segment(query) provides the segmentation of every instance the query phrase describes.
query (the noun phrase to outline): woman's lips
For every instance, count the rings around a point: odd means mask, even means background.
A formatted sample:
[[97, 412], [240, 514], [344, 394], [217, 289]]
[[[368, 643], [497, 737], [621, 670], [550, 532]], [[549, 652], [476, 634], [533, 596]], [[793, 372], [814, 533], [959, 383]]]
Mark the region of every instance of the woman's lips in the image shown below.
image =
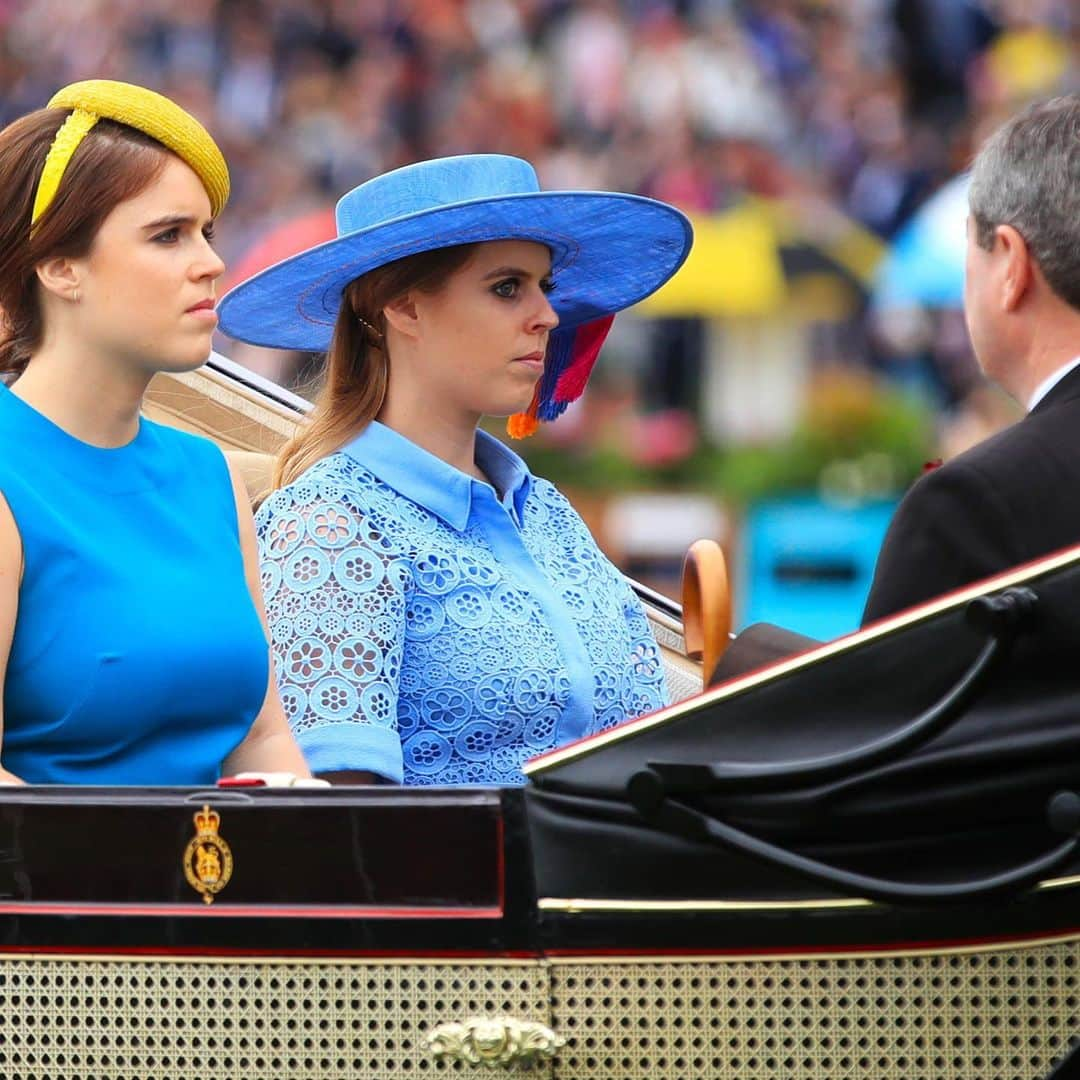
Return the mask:
[[211, 299], [206, 299], [194, 305], [188, 309], [186, 313], [197, 317], [203, 320], [212, 321], [216, 323], [218, 319], [214, 306], [214, 301]]

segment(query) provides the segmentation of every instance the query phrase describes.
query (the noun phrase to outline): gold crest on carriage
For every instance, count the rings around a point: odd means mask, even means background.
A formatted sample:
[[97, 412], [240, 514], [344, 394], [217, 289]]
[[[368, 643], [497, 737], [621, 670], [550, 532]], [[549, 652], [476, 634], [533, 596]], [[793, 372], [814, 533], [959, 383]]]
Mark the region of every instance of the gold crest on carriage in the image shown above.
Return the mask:
[[202, 897], [206, 904], [212, 904], [216, 894], [225, 888], [232, 876], [233, 858], [229, 845], [219, 833], [220, 815], [205, 804], [194, 816], [196, 834], [186, 846], [183, 857], [185, 875], [189, 883]]

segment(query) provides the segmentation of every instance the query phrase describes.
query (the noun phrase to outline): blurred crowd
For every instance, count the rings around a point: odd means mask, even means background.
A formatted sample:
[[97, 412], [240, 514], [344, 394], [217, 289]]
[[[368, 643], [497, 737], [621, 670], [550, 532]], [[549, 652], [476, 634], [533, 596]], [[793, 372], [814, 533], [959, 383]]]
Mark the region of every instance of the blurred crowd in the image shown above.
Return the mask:
[[0, 121], [43, 104], [55, 88], [76, 79], [100, 75], [142, 82], [169, 94], [202, 118], [221, 142], [232, 169], [235, 194], [218, 232], [226, 261], [234, 262], [274, 226], [321, 207], [373, 174], [425, 156], [481, 151], [516, 153], [536, 163], [544, 186], [610, 188], [658, 196], [698, 214], [724, 208], [745, 192], [776, 197], [810, 194], [826, 200], [887, 241], [931, 191], [962, 168], [985, 129], [1025, 100], [1076, 86], [1080, 12], [1073, 0], [34, 0], [0, 0]]
[[887, 238], [924, 195], [966, 162], [979, 122], [1027, 96], [1056, 89], [1069, 69], [1080, 21], [1070, 0], [437, 0], [10, 0], [0, 5], [4, 52], [0, 66], [0, 108], [4, 122], [45, 100], [60, 84], [92, 75], [126, 78], [156, 86], [197, 112], [224, 143], [236, 183], [227, 241], [237, 252], [271, 220], [290, 216], [390, 167], [425, 156], [482, 150], [519, 154], [535, 161], [547, 186], [600, 186], [653, 194], [697, 211], [719, 207], [741, 190], [772, 193], [807, 184], [828, 194], [860, 220]]

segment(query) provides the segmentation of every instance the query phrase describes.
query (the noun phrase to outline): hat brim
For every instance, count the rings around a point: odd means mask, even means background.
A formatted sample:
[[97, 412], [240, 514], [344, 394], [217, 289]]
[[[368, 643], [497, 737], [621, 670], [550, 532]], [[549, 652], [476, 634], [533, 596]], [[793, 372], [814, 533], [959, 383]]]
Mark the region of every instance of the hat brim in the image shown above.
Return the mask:
[[497, 240], [527, 240], [545, 244], [552, 252], [552, 272], [557, 286], [550, 299], [563, 327], [570, 327], [631, 306], [652, 293], [680, 268], [692, 244], [691, 222], [678, 210], [657, 200], [621, 193], [561, 191], [528, 193], [468, 201], [422, 211], [341, 236], [277, 263], [231, 289], [217, 306], [221, 329], [229, 336], [256, 345], [320, 353], [328, 348], [345, 286], [367, 271], [415, 253], [451, 246]]

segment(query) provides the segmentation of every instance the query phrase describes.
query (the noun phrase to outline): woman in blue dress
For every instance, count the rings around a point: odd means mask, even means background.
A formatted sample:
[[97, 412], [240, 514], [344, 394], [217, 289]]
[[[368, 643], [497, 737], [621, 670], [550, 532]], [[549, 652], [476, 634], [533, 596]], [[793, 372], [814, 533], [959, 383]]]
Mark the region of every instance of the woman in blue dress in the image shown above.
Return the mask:
[[228, 173], [221, 153], [201, 125], [171, 101], [143, 88], [105, 80], [67, 86], [48, 105], [0, 131], [0, 174], [6, 202], [0, 214], [0, 370], [8, 377], [0, 386], [0, 685], [3, 691], [0, 781], [9, 782], [111, 784], [208, 784], [225, 769], [309, 774], [285, 720], [274, 685], [259, 593], [254, 530], [246, 498], [214, 444], [140, 417], [142, 396], [155, 371], [188, 371], [206, 362], [216, 321], [213, 292], [223, 267], [211, 244], [213, 222], [228, 196]]
[[602, 192], [541, 192], [530, 164], [502, 155], [473, 155], [416, 163], [376, 178], [345, 195], [337, 207], [338, 239], [282, 262], [229, 292], [219, 308], [225, 332], [259, 345], [328, 352], [325, 388], [309, 423], [282, 452], [275, 490], [256, 515], [265, 593], [284, 706], [312, 770], [333, 779], [385, 779], [408, 784], [521, 783], [524, 759], [665, 705], [663, 668], [641, 605], [563, 496], [503, 443], [477, 427], [483, 416], [511, 416], [511, 434], [525, 434], [580, 394], [613, 313], [645, 297], [677, 270], [690, 247], [690, 225], [676, 209], [646, 198]]

